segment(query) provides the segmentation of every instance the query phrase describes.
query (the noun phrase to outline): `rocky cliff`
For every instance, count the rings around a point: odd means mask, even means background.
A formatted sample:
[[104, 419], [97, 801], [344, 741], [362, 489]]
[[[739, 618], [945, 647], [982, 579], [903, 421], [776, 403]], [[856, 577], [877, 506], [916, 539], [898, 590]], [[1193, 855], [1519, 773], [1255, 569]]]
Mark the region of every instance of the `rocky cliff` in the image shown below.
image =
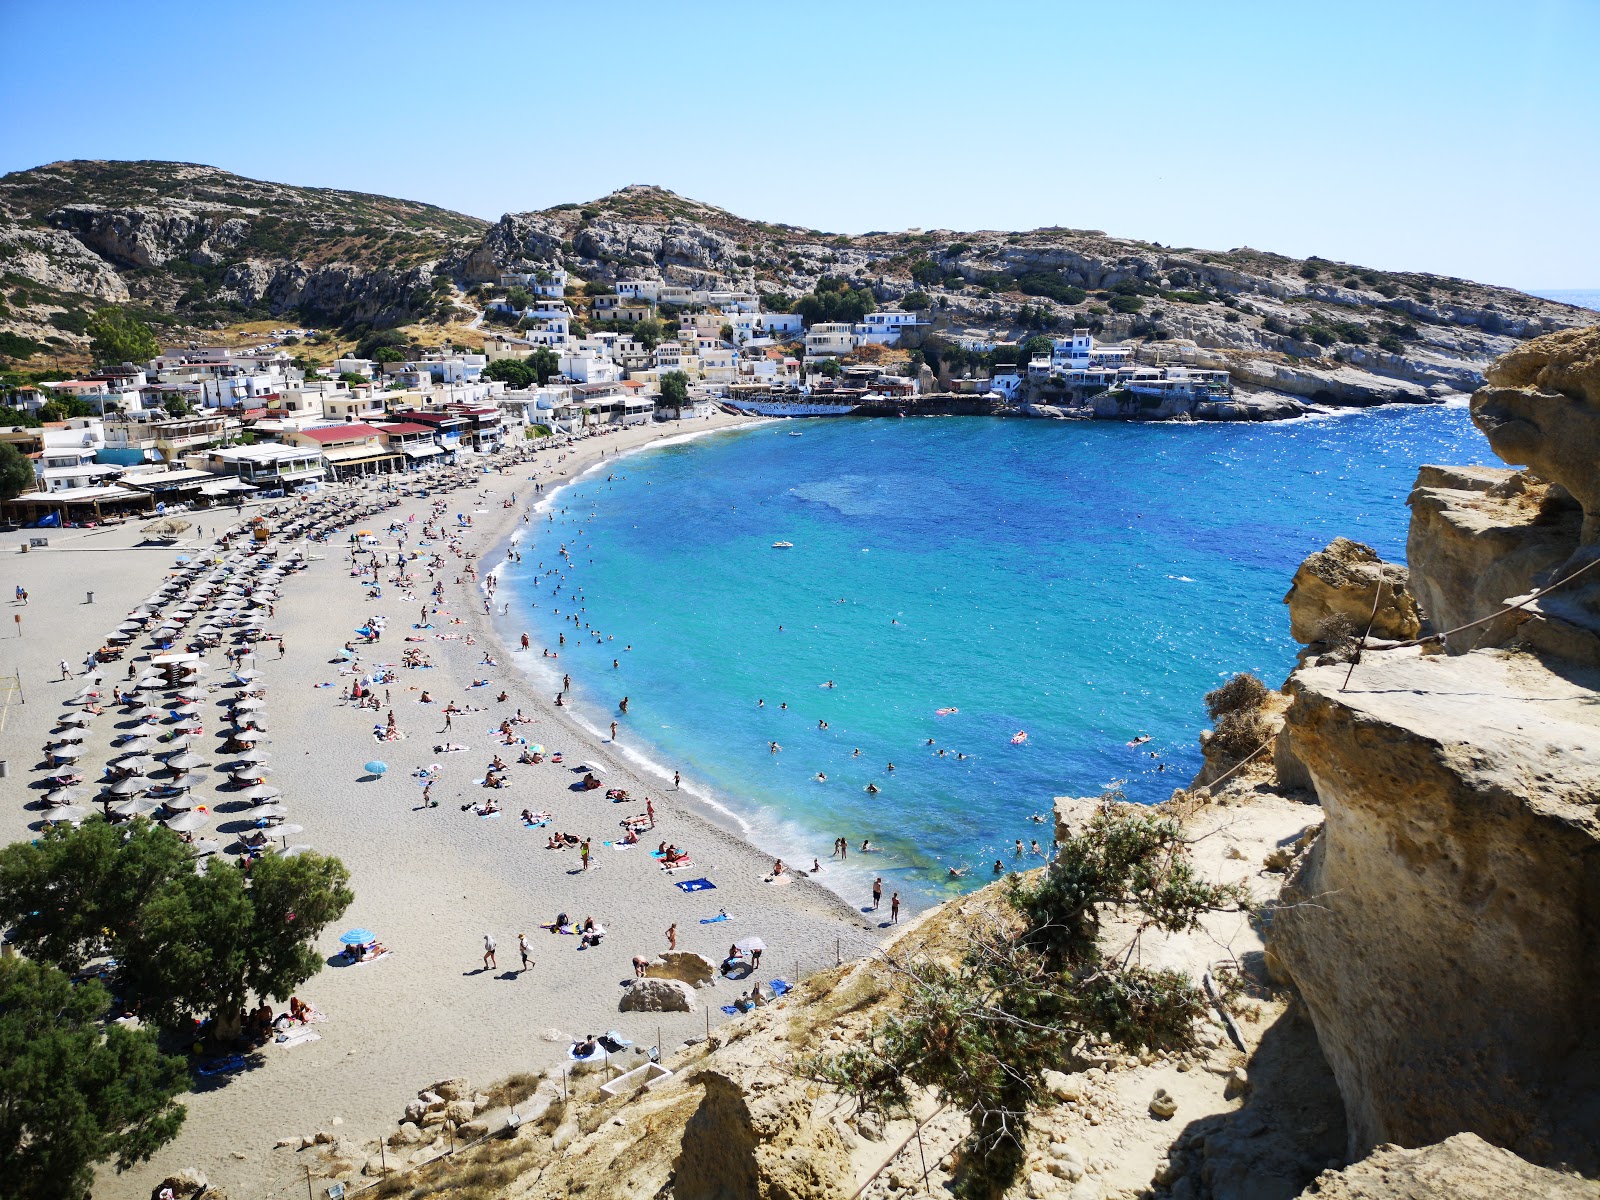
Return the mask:
[[1472, 403], [1474, 418], [1500, 456], [1524, 471], [1424, 467], [1411, 498], [1410, 583], [1437, 640], [1400, 648], [1368, 647], [1357, 664], [1307, 665], [1291, 675], [1278, 758], [1303, 774], [1326, 813], [1323, 833], [1297, 864], [1272, 924], [1271, 955], [1300, 989], [1344, 1098], [1353, 1156], [1385, 1141], [1419, 1147], [1466, 1130], [1533, 1161], [1600, 1172], [1600, 1032], [1590, 1012], [1600, 974], [1600, 583], [1574, 574], [1600, 558], [1600, 418], [1600, 328], [1544, 336], [1496, 361]]
[[[288, 311], [317, 322], [393, 324], [464, 317], [457, 290], [496, 280], [503, 268], [562, 264], [576, 285], [655, 275], [688, 286], [736, 284], [783, 304], [831, 279], [870, 291], [875, 304], [922, 304], [936, 332], [923, 348], [948, 379], [965, 369], [952, 343], [973, 328], [988, 340], [1085, 325], [1107, 340], [1134, 340], [1154, 355], [1228, 369], [1242, 392], [1328, 404], [1424, 402], [1478, 386], [1486, 362], [1528, 338], [1581, 323], [1583, 311], [1516, 292], [1436, 275], [1372, 270], [1316, 258], [1299, 260], [1246, 248], [1218, 251], [1173, 247], [1072, 229], [831, 233], [753, 220], [649, 186], [630, 186], [593, 201], [505, 215], [493, 223], [411, 201], [254, 181], [197, 164], [80, 161], [53, 164], [0, 178], [0, 269], [7, 294], [0, 327], [35, 341], [74, 344], [77, 314], [99, 302], [131, 300], [192, 327]], [[1270, 416], [1298, 411], [1279, 402], [1243, 415]]]

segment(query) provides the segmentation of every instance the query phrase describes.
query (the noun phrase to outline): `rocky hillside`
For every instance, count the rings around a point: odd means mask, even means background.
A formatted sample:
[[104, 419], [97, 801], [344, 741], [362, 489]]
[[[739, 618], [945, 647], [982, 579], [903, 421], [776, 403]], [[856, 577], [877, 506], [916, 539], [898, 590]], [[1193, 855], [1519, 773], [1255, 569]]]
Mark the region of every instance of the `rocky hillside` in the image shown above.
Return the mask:
[[[0, 176], [0, 282], [5, 290], [0, 329], [45, 346], [70, 347], [80, 343], [85, 313], [105, 302], [131, 303], [178, 326], [208, 328], [249, 315], [294, 314], [307, 321], [392, 323], [414, 319], [436, 303], [431, 283], [436, 264], [460, 256], [484, 235], [486, 222], [432, 206], [374, 195], [260, 182], [206, 166], [179, 163], [73, 161]], [[14, 345], [0, 353], [17, 360], [23, 347]]]
[[969, 365], [955, 343], [993, 341], [1085, 325], [1109, 340], [1134, 339], [1156, 354], [1230, 368], [1239, 387], [1334, 403], [1423, 401], [1478, 386], [1488, 360], [1530, 337], [1584, 323], [1586, 310], [1456, 278], [1370, 269], [1316, 258], [1302, 260], [1248, 248], [1214, 251], [1114, 238], [1097, 231], [1054, 227], [1023, 232], [920, 230], [845, 235], [747, 219], [654, 187], [633, 185], [591, 202], [505, 215], [494, 224], [426, 205], [370, 195], [259, 182], [204, 166], [172, 162], [61, 162], [0, 177], [0, 339], [0, 354], [17, 361], [29, 350], [80, 346], [85, 312], [99, 302], [132, 302], [176, 325], [205, 329], [242, 318], [290, 316], [302, 322], [396, 324], [463, 317], [461, 291], [496, 281], [503, 267], [539, 263], [565, 266], [577, 286], [653, 274], [690, 285], [731, 281], [767, 295], [778, 307], [834, 280], [870, 292], [876, 305], [925, 307], [937, 333], [928, 348], [950, 376]]

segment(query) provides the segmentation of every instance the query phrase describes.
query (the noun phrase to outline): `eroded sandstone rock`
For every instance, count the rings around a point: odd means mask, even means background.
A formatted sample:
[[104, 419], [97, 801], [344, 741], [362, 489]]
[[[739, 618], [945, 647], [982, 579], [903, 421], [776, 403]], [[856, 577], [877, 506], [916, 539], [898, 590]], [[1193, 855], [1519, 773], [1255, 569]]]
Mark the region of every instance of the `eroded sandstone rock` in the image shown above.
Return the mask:
[[621, 999], [620, 1011], [661, 1012], [696, 1012], [696, 1002], [693, 987], [677, 979], [645, 978], [634, 980]]
[[716, 964], [705, 955], [688, 951], [668, 951], [651, 961], [646, 968], [646, 977], [676, 980], [698, 987], [713, 984], [717, 976]]
[[1386, 562], [1369, 546], [1338, 536], [1327, 547], [1303, 560], [1283, 601], [1289, 606], [1292, 637], [1305, 645], [1322, 639], [1328, 620], [1340, 616], [1349, 621], [1358, 636], [1367, 630], [1369, 619], [1373, 636], [1394, 640], [1409, 640], [1418, 636], [1422, 628], [1421, 611], [1409, 587], [1407, 568]]
[[1410, 649], [1367, 654], [1344, 691], [1345, 667], [1305, 668], [1290, 678], [1286, 725], [1326, 814], [1325, 830], [1287, 885], [1270, 931], [1273, 956], [1300, 989], [1345, 1102], [1352, 1156], [1385, 1141], [1424, 1145], [1467, 1129], [1536, 1161], [1598, 1162], [1600, 1085], [1592, 1069], [1600, 1044], [1591, 1010], [1600, 967], [1600, 707], [1592, 703], [1600, 674], [1563, 667], [1559, 674], [1532, 655], [1491, 649], [1447, 658]]
[[1380, 1146], [1370, 1157], [1341, 1170], [1324, 1172], [1301, 1195], [1322, 1200], [1596, 1200], [1600, 1195], [1600, 1184], [1536, 1166], [1467, 1132], [1417, 1150], [1391, 1145]]

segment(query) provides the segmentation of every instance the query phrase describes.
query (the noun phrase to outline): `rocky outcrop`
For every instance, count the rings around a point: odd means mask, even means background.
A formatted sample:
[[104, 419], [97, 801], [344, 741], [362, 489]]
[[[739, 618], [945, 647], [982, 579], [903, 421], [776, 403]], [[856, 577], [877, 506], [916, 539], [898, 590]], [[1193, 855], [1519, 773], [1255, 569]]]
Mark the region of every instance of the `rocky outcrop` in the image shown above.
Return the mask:
[[1243, 358], [1236, 355], [1231, 358], [1230, 373], [1237, 382], [1301, 398], [1320, 404], [1363, 407], [1391, 403], [1430, 403], [1438, 398], [1427, 386], [1410, 380], [1375, 374], [1352, 366], [1330, 364], [1327, 369], [1313, 369], [1262, 358]]
[[1474, 423], [1484, 432], [1493, 450], [1506, 462], [1529, 467], [1538, 477], [1560, 485], [1581, 504], [1584, 515], [1581, 541], [1600, 544], [1600, 405], [1600, 329], [1599, 325], [1585, 329], [1569, 330], [1534, 339], [1499, 358], [1486, 372], [1487, 386], [1474, 395], [1471, 406]]
[[715, 982], [717, 975], [716, 964], [705, 955], [688, 951], [666, 951], [649, 963], [645, 969], [646, 977], [675, 980], [697, 987], [709, 986]]
[[1331, 620], [1343, 617], [1360, 637], [1371, 622], [1371, 634], [1388, 640], [1411, 640], [1422, 632], [1422, 614], [1410, 588], [1407, 568], [1385, 562], [1371, 547], [1339, 536], [1324, 549], [1311, 555], [1298, 567], [1284, 602], [1289, 606], [1292, 638], [1305, 645], [1321, 640]]
[[850, 1155], [836, 1128], [827, 1122], [812, 1122], [810, 1104], [800, 1098], [772, 1093], [751, 1095], [737, 1082], [716, 1070], [701, 1071], [693, 1081], [704, 1086], [704, 1096], [684, 1130], [681, 1149], [674, 1163], [674, 1196], [679, 1200], [843, 1200], [849, 1195]]
[[677, 979], [661, 978], [634, 979], [620, 1000], [620, 1012], [695, 1012], [697, 1008], [694, 990], [690, 985]]
[[1368, 653], [1344, 689], [1345, 666], [1304, 668], [1291, 677], [1285, 729], [1325, 811], [1325, 829], [1286, 887], [1271, 929], [1271, 955], [1301, 990], [1346, 1103], [1352, 1156], [1385, 1141], [1422, 1146], [1466, 1129], [1538, 1162], [1568, 1161], [1590, 1170], [1600, 1168], [1600, 1028], [1592, 1019], [1592, 999], [1600, 980], [1600, 707], [1593, 702], [1600, 675], [1503, 650], [1479, 650], [1454, 658], [1408, 650]]
[[1525, 472], [1506, 469], [1423, 466], [1408, 501], [1412, 512], [1407, 548], [1411, 584], [1435, 632], [1453, 631], [1443, 644], [1450, 653], [1462, 653], [1475, 647], [1505, 644], [1527, 617], [1518, 612], [1474, 628], [1463, 628], [1500, 612], [1511, 598], [1524, 596], [1550, 579], [1554, 570], [1568, 560], [1578, 545], [1582, 516], [1576, 502], [1564, 491]]
[[1357, 1164], [1320, 1175], [1302, 1195], [1319, 1200], [1597, 1200], [1600, 1196], [1600, 1184], [1529, 1164], [1508, 1151], [1491, 1145], [1467, 1132], [1416, 1150], [1386, 1144]]

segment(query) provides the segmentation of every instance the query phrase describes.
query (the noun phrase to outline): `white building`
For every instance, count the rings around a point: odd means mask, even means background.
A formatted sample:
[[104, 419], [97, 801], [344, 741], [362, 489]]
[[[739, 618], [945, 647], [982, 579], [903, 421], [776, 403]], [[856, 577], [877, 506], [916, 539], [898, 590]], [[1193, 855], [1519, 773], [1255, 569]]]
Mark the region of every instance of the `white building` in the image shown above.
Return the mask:
[[896, 344], [904, 330], [927, 324], [920, 320], [916, 312], [880, 311], [866, 314], [863, 320], [855, 325], [855, 331], [862, 336], [865, 342], [888, 345]]
[[857, 333], [853, 324], [842, 322], [817, 322], [807, 332], [805, 338], [805, 352], [808, 360], [819, 358], [836, 357], [852, 352], [864, 342], [864, 335]]
[[571, 381], [580, 384], [614, 384], [621, 380], [621, 370], [611, 358], [591, 350], [568, 348], [561, 353], [559, 360], [561, 374]]
[[1087, 328], [1075, 328], [1070, 338], [1054, 339], [1050, 362], [1053, 370], [1062, 371], [1123, 366], [1132, 360], [1133, 352], [1128, 346], [1099, 345]]

